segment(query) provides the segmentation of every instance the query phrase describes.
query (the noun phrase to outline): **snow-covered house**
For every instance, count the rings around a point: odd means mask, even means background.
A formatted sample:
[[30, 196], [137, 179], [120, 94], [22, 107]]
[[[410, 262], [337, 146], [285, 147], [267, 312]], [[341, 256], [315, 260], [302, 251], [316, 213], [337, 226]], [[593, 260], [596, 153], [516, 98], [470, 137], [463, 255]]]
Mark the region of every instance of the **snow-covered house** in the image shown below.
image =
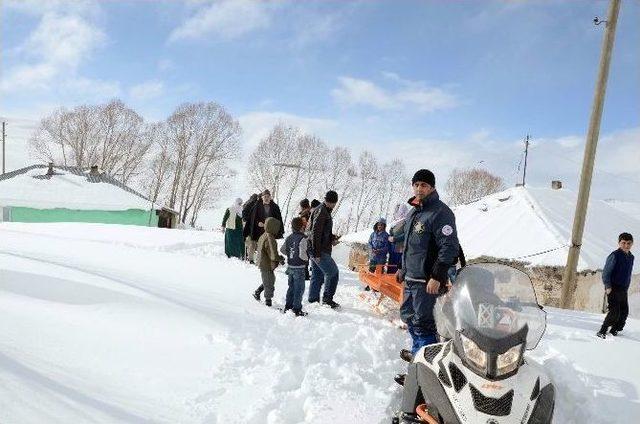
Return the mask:
[[19, 169], [0, 176], [0, 221], [15, 222], [85, 222], [121, 224], [173, 228], [178, 220], [174, 211], [155, 204], [141, 194], [94, 167], [88, 170], [76, 167], [57, 166], [35, 165]]
[[[538, 289], [542, 301], [548, 304], [557, 304], [563, 268], [568, 254], [575, 208], [578, 194], [566, 189], [514, 187], [501, 192], [490, 195], [471, 203], [454, 208], [460, 241], [467, 259], [490, 258], [521, 263], [533, 270], [534, 277], [539, 279]], [[630, 232], [640, 239], [640, 220], [623, 209], [606, 202], [592, 198], [589, 203], [583, 240], [578, 265], [579, 277], [575, 308], [595, 311], [601, 309], [603, 288], [600, 279], [600, 272], [609, 253], [617, 248], [618, 235], [623, 232]], [[344, 236], [342, 240], [348, 243], [366, 244], [370, 230]], [[634, 268], [634, 281], [631, 292], [640, 292], [640, 265]]]

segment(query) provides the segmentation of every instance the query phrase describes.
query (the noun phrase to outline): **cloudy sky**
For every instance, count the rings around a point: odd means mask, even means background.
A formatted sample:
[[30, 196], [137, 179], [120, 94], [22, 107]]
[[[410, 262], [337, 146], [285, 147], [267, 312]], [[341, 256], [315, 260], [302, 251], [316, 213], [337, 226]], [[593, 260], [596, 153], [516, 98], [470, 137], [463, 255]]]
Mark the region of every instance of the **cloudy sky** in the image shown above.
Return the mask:
[[[350, 146], [355, 154], [367, 147], [382, 160], [401, 156], [410, 168], [427, 167], [433, 169], [442, 184], [453, 167], [482, 166], [504, 177], [509, 186], [518, 180], [525, 133], [532, 136], [528, 175], [530, 184], [548, 186], [551, 179], [561, 179], [568, 188], [576, 188], [599, 59], [604, 26], [593, 26], [593, 16], [606, 17], [607, 1], [337, 1], [255, 1], [251, 0], [119, 1], [2, 1], [2, 42], [0, 96], [0, 115], [8, 121], [8, 169], [31, 163], [24, 143], [38, 120], [56, 107], [104, 102], [117, 96], [150, 121], [164, 119], [182, 102], [215, 101], [226, 107], [241, 122], [246, 153], [279, 121], [289, 122], [324, 138], [329, 144]], [[593, 193], [600, 198], [640, 199], [640, 26], [640, 0], [625, 0], [621, 10], [604, 112]]]

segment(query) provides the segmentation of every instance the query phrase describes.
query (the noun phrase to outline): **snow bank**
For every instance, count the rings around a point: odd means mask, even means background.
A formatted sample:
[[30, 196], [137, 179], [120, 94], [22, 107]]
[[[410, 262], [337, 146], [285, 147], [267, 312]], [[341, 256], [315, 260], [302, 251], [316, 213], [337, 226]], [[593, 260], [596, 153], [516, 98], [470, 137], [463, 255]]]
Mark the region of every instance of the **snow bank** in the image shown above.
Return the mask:
[[[356, 300], [360, 288], [353, 275], [343, 276], [336, 300], [343, 303], [345, 309], [339, 313], [320, 306], [308, 307], [309, 319], [300, 319], [260, 305], [249, 294], [260, 282], [258, 269], [221, 255], [222, 234], [79, 224], [31, 225], [2, 224], [0, 228], [3, 244], [0, 248], [0, 311], [4, 320], [0, 330], [0, 422], [23, 423], [110, 422], [262, 422], [279, 423], [302, 422], [374, 422], [389, 414], [390, 402], [399, 396], [391, 377], [401, 368], [396, 352], [406, 344], [406, 334], [389, 322], [369, 313], [367, 306]], [[287, 277], [279, 270], [275, 302], [282, 305]], [[179, 243], [193, 243], [192, 248], [168, 249]], [[179, 242], [171, 244], [165, 235], [172, 233]], [[208, 244], [202, 244], [202, 234], [210, 237]], [[154, 240], [162, 249], [152, 248]]]

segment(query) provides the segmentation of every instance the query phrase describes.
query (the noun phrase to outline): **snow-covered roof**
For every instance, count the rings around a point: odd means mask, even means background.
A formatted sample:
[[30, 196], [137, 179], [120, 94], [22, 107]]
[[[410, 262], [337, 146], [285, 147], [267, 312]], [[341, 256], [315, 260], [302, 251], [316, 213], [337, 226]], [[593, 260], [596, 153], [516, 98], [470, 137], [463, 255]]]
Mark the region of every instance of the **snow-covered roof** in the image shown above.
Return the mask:
[[640, 221], [640, 202], [624, 201], [609, 199], [605, 201], [615, 208], [629, 215], [630, 215]]
[[[54, 166], [54, 175], [47, 175], [48, 165], [33, 165], [0, 176], [0, 206], [28, 207], [41, 209], [62, 208], [81, 210], [120, 210], [135, 209], [148, 210], [152, 208], [152, 202], [144, 196], [104, 173], [97, 175], [90, 175], [90, 171], [75, 167]], [[157, 205], [153, 205], [153, 209], [162, 209]]]
[[[565, 266], [577, 197], [576, 193], [566, 189], [555, 190], [549, 188], [515, 187], [485, 197], [475, 202], [454, 208], [460, 242], [468, 259], [486, 256], [523, 261], [534, 265]], [[601, 269], [608, 254], [617, 248], [617, 237], [622, 232], [629, 232], [640, 238], [640, 220], [605, 201], [590, 199], [578, 266], [578, 270], [594, 270]], [[342, 241], [367, 243], [371, 230], [367, 230], [344, 236]], [[640, 267], [635, 267], [634, 273], [640, 273]]]

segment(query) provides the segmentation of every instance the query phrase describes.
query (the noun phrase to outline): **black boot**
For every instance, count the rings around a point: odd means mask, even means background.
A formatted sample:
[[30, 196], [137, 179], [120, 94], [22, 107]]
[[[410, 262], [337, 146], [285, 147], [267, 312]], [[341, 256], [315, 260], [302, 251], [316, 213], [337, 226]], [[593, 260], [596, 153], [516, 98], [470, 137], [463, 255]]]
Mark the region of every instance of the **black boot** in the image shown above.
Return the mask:
[[265, 299], [265, 304], [267, 307], [271, 307], [272, 305], [272, 300], [270, 299]]
[[257, 301], [260, 301], [260, 296], [263, 291], [264, 291], [264, 287], [265, 286], [261, 285], [254, 291], [253, 296]]
[[404, 386], [406, 374], [397, 374], [394, 378], [395, 382], [400, 385], [403, 386]]
[[340, 304], [332, 300], [323, 300], [322, 303], [324, 305], [330, 306], [332, 309], [336, 309], [340, 308]]
[[408, 362], [412, 362], [414, 358], [414, 356], [411, 352], [411, 351], [406, 349], [402, 349], [400, 352], [400, 358], [405, 361]]
[[296, 317], [303, 317], [308, 315], [308, 313], [300, 309], [293, 309], [293, 311]]

